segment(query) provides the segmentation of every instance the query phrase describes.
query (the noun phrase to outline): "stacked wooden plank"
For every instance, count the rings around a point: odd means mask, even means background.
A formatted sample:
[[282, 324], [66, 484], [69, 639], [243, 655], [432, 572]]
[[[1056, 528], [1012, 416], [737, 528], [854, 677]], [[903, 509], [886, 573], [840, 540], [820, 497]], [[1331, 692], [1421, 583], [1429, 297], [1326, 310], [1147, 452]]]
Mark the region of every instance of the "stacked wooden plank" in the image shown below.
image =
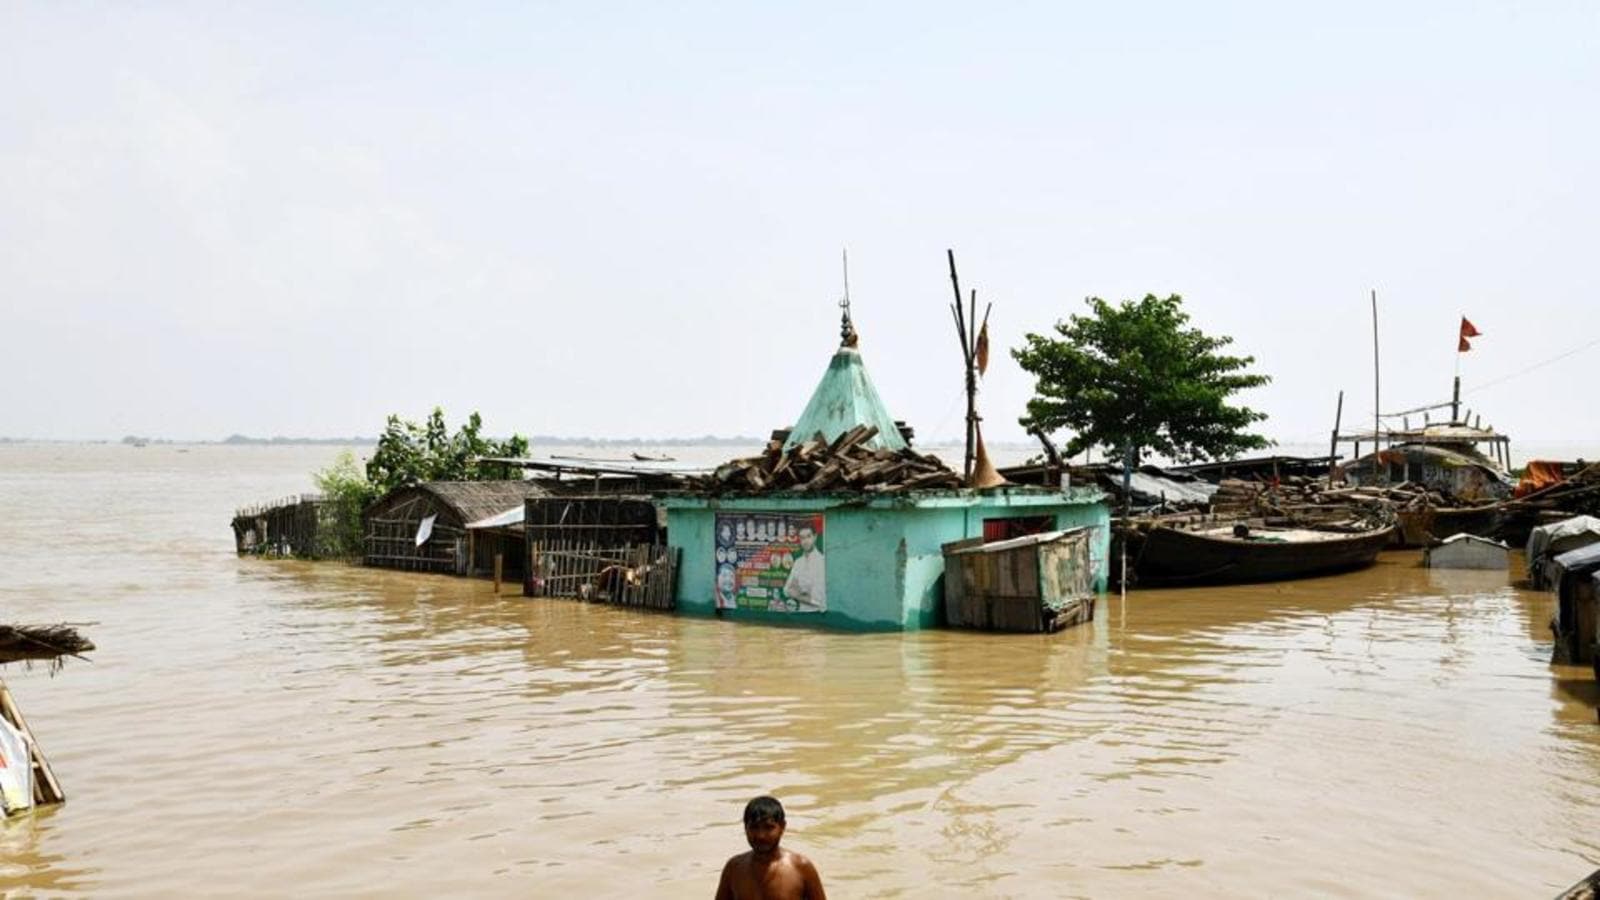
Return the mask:
[[1441, 508], [1458, 508], [1476, 505], [1419, 484], [1408, 482], [1392, 485], [1330, 486], [1323, 479], [1295, 477], [1282, 479], [1278, 484], [1228, 479], [1223, 481], [1211, 504], [1213, 513], [1291, 515], [1350, 508], [1403, 510], [1426, 507]]
[[1217, 490], [1211, 497], [1211, 511], [1216, 514], [1237, 514], [1246, 516], [1256, 514], [1258, 505], [1267, 486], [1264, 482], [1227, 478], [1221, 481]]
[[708, 493], [745, 493], [857, 491], [880, 493], [924, 489], [959, 488], [962, 477], [932, 454], [920, 454], [908, 448], [902, 450], [874, 449], [864, 445], [878, 433], [876, 426], [860, 425], [829, 442], [819, 434], [784, 451], [782, 439], [773, 438], [762, 455], [724, 463], [710, 475], [694, 480], [693, 489]]

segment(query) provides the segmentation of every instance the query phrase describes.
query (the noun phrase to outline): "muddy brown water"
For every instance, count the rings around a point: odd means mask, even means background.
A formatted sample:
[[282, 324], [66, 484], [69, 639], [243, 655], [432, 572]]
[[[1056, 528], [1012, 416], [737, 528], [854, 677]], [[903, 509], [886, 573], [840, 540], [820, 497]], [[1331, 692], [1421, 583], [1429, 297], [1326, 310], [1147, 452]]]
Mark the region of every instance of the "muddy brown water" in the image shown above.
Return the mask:
[[774, 791], [790, 809], [789, 844], [813, 856], [834, 896], [1547, 896], [1600, 865], [1600, 734], [1591, 672], [1548, 665], [1550, 598], [1518, 589], [1501, 573], [1429, 573], [1414, 554], [1391, 554], [1366, 572], [1285, 584], [1144, 592], [1105, 600], [1093, 625], [1050, 637], [966, 634], [858, 635], [766, 628], [493, 594], [487, 582], [235, 557], [227, 524], [234, 505], [304, 489], [330, 448], [0, 445], [0, 621], [83, 621], [100, 650], [56, 675], [9, 665], [3, 673], [70, 795], [66, 806], [0, 825], [0, 890], [15, 896], [289, 895], [708, 896], [725, 856], [742, 848], [737, 815], [748, 796]]

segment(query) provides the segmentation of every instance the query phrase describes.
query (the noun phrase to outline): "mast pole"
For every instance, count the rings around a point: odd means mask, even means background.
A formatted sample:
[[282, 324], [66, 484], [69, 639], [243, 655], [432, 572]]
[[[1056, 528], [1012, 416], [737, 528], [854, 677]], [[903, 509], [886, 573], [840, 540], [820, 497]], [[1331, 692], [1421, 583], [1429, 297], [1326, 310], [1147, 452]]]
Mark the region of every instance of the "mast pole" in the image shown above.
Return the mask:
[[1374, 372], [1374, 423], [1373, 440], [1375, 453], [1380, 447], [1379, 443], [1380, 421], [1380, 378], [1379, 355], [1378, 318], [1376, 292], [1373, 288], [1371, 294], [1372, 318], [1373, 322]]
[[1336, 416], [1330, 446], [1328, 484], [1331, 490], [1334, 483], [1334, 474], [1336, 463], [1340, 424], [1342, 416], [1343, 390], [1339, 390], [1336, 408]]

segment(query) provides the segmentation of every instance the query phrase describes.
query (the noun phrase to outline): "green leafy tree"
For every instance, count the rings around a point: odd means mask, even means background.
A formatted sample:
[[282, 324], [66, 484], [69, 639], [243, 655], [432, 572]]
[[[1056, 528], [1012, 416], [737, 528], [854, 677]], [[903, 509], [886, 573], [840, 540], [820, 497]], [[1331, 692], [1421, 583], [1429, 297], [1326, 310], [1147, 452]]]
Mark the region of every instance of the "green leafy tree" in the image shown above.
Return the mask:
[[495, 474], [476, 463], [482, 457], [513, 457], [527, 455], [529, 442], [519, 434], [501, 442], [481, 436], [482, 419], [477, 412], [472, 412], [466, 423], [453, 435], [449, 433], [442, 409], [436, 407], [422, 425], [392, 415], [388, 417], [385, 429], [366, 468], [367, 480], [382, 493], [401, 486], [428, 481], [484, 480]]
[[368, 480], [353, 454], [347, 450], [339, 454], [332, 465], [314, 474], [314, 482], [327, 501], [318, 531], [318, 556], [348, 558], [360, 555], [363, 531], [361, 517], [363, 510], [380, 494]]
[[1091, 315], [1074, 315], [1054, 327], [1059, 337], [1026, 334], [1025, 345], [1012, 351], [1015, 360], [1036, 379], [1035, 397], [1029, 401], [1022, 425], [1049, 433], [1069, 428], [1068, 456], [1099, 446], [1119, 459], [1131, 451], [1135, 460], [1148, 450], [1180, 462], [1232, 457], [1241, 452], [1270, 446], [1271, 441], [1247, 430], [1266, 414], [1227, 402], [1234, 393], [1268, 383], [1268, 376], [1246, 372], [1255, 359], [1218, 352], [1232, 343], [1231, 337], [1207, 335], [1190, 325], [1179, 295], [1160, 298], [1149, 294], [1141, 300], [1112, 304], [1098, 298], [1088, 298]]

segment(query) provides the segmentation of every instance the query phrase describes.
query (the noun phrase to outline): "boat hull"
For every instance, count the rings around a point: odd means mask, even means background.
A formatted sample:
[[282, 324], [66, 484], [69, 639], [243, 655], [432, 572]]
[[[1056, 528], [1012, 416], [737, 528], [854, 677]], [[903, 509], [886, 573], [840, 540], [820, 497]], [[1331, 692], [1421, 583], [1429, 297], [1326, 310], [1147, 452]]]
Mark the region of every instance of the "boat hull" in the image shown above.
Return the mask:
[[1134, 580], [1139, 585], [1216, 584], [1280, 581], [1359, 568], [1372, 564], [1382, 550], [1392, 542], [1394, 529], [1389, 527], [1310, 542], [1276, 542], [1203, 534], [1167, 527], [1154, 527], [1144, 534], [1133, 568]]
[[1498, 507], [1494, 505], [1475, 507], [1438, 508], [1430, 507], [1399, 511], [1392, 546], [1404, 548], [1427, 547], [1439, 540], [1462, 533], [1485, 537], [1494, 537], [1498, 524]]

